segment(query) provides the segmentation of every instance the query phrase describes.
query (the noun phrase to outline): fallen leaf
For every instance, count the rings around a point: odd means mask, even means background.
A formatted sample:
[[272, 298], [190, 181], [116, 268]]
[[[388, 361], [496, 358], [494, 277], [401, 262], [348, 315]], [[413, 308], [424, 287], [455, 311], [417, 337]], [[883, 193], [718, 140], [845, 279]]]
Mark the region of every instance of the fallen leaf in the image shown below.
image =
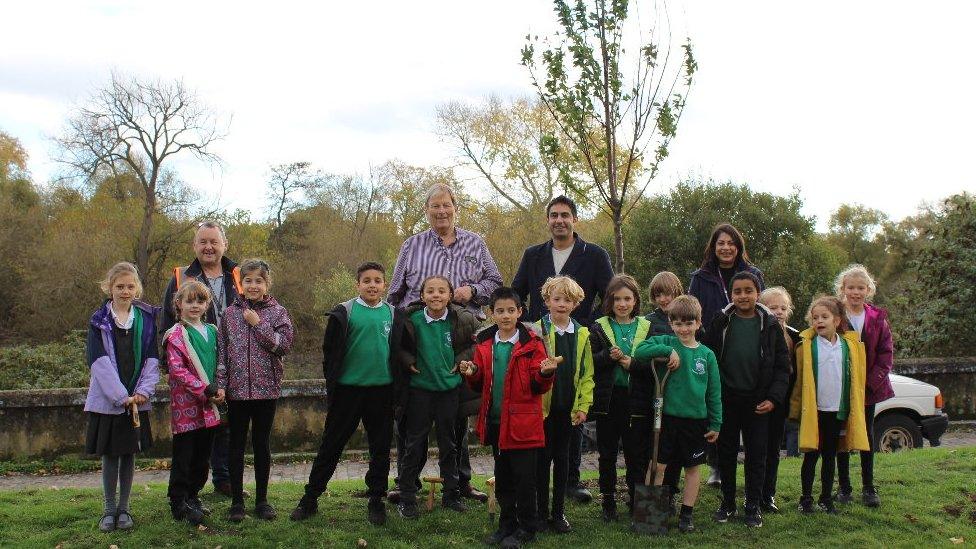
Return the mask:
[[956, 538], [952, 537], [954, 538], [950, 538], [950, 542], [957, 545], [959, 544], [963, 544], [965, 542], [964, 538]]
[[197, 526], [198, 531], [204, 532], [207, 531], [207, 527], [205, 525], [201, 524]]
[[910, 514], [906, 514], [905, 517], [909, 522], [913, 523], [917, 523], [918, 519], [914, 516]]
[[357, 541], [357, 547], [361, 548], [365, 548], [368, 544], [366, 540], [360, 537]]
[[109, 549], [119, 549], [119, 547], [117, 545], [113, 544], [109, 546]]
[[945, 505], [942, 509], [945, 513], [957, 519], [961, 514], [962, 508], [958, 505]]

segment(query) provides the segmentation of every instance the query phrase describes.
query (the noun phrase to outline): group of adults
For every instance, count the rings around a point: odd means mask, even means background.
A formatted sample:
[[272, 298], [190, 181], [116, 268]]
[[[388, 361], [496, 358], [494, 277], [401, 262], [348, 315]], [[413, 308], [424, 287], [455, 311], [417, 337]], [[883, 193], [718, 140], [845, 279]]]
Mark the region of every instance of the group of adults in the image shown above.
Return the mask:
[[[480, 235], [457, 226], [458, 203], [453, 188], [443, 184], [434, 184], [427, 192], [424, 206], [429, 228], [406, 239], [401, 248], [389, 284], [388, 302], [401, 309], [419, 300], [421, 283], [429, 276], [444, 276], [455, 286], [453, 301], [467, 308], [480, 319], [485, 319], [483, 310], [492, 292], [505, 283], [484, 240]], [[548, 312], [541, 296], [541, 286], [553, 275], [571, 276], [585, 291], [585, 299], [571, 316], [582, 325], [590, 325], [599, 317], [604, 291], [614, 274], [608, 252], [598, 245], [584, 240], [573, 228], [578, 221], [578, 207], [569, 197], [559, 196], [550, 201], [545, 211], [550, 240], [526, 249], [511, 285], [525, 302], [525, 320], [538, 320]], [[177, 320], [171, 299], [181, 280], [194, 278], [210, 287], [214, 297], [205, 321], [218, 324], [225, 308], [237, 298], [236, 264], [226, 257], [228, 242], [223, 228], [216, 222], [205, 222], [198, 225], [193, 241], [194, 260], [190, 265], [176, 269], [165, 293], [162, 332], [168, 330]], [[729, 303], [729, 283], [736, 272], [747, 270], [762, 278], [762, 273], [750, 263], [740, 233], [730, 225], [720, 225], [714, 232], [707, 246], [702, 266], [692, 274], [689, 290], [701, 303], [704, 319], [709, 319]], [[471, 485], [471, 469], [468, 448], [469, 416], [477, 414], [480, 396], [469, 390], [462, 398], [454, 432], [455, 442], [459, 450], [457, 467], [460, 493], [463, 497], [484, 501], [488, 496]], [[593, 497], [580, 482], [580, 472], [584, 426], [573, 427], [571, 435], [567, 495], [584, 504]], [[228, 433], [225, 426], [215, 440], [211, 458], [212, 482], [218, 492], [230, 495], [228, 463]], [[405, 420], [396, 428], [398, 471], [404, 454]], [[398, 484], [387, 496], [395, 503], [399, 496]], [[717, 472], [713, 466], [712, 484], [718, 480]]]

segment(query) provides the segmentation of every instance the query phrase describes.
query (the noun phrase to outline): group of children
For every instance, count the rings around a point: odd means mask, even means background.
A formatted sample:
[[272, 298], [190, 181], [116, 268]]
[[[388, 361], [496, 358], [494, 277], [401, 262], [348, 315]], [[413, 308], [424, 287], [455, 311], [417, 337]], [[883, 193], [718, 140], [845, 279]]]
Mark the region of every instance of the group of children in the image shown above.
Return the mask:
[[[681, 469], [686, 472], [677, 525], [690, 532], [707, 445], [717, 442], [723, 499], [714, 520], [724, 523], [736, 515], [736, 469], [741, 437], [745, 452], [745, 523], [761, 527], [762, 511], [777, 512], [775, 493], [779, 450], [787, 417], [799, 422], [799, 445], [803, 455], [800, 512], [814, 512], [812, 492], [816, 462], [822, 459], [819, 509], [833, 513], [833, 471], [846, 451], [861, 450], [864, 503], [876, 506], [869, 433], [874, 404], [866, 402], [866, 378], [888, 373], [870, 361], [890, 363], [891, 339], [885, 316], [865, 302], [874, 294], [874, 281], [862, 266], [852, 266], [838, 276], [837, 297], [817, 297], [807, 311], [808, 330], [798, 332], [787, 325], [794, 306], [782, 287], [760, 291], [761, 281], [749, 271], [736, 274], [730, 282], [730, 304], [705, 326], [699, 301], [684, 292], [678, 277], [668, 271], [657, 274], [648, 287], [654, 310], [642, 317], [639, 284], [629, 275], [614, 276], [604, 294], [603, 315], [591, 326], [580, 325], [570, 314], [584, 299], [583, 289], [569, 276], [551, 277], [541, 289], [548, 313], [535, 323], [522, 322], [524, 307], [517, 292], [503, 286], [490, 294], [492, 325], [482, 329], [472, 313], [451, 303], [454, 288], [446, 277], [434, 276], [422, 281], [421, 301], [401, 310], [385, 303], [386, 272], [378, 263], [365, 263], [356, 270], [358, 296], [336, 306], [328, 315], [322, 351], [328, 416], [304, 494], [289, 517], [297, 521], [313, 516], [349, 440], [362, 421], [369, 449], [367, 518], [372, 524], [384, 524], [394, 418], [405, 423], [406, 442], [400, 479], [399, 513], [408, 520], [418, 516], [417, 491], [431, 427], [436, 427], [444, 509], [465, 512], [459, 493], [454, 428], [462, 382], [482, 396], [475, 432], [492, 451], [500, 521], [489, 543], [512, 547], [531, 542], [539, 531], [570, 532], [565, 506], [570, 430], [583, 422], [596, 419], [603, 519], [617, 520], [617, 454], [623, 445], [629, 510], [652, 459], [655, 377], [671, 370], [665, 389], [656, 482], [677, 495]], [[228, 518], [239, 522], [245, 515], [242, 480], [245, 442], [252, 433], [256, 479], [255, 516], [270, 520], [277, 515], [266, 499], [270, 462], [269, 438], [282, 378], [282, 360], [294, 338], [288, 312], [270, 296], [270, 267], [258, 259], [241, 264], [242, 295], [226, 310], [218, 327], [201, 322], [212, 295], [205, 284], [189, 280], [177, 290], [174, 301], [181, 321], [163, 336], [172, 405], [173, 460], [168, 494], [174, 518], [198, 524], [210, 513], [197, 497], [206, 480], [213, 433], [225, 404], [230, 423], [233, 499]], [[85, 410], [90, 412], [87, 451], [102, 456], [106, 503], [101, 530], [132, 528], [128, 504], [134, 455], [152, 443], [147, 411], [159, 375], [153, 308], [137, 301], [141, 291], [135, 267], [124, 262], [112, 268], [102, 286], [110, 298], [93, 316], [87, 347], [93, 376]], [[851, 500], [849, 478], [842, 467], [839, 501]], [[867, 342], [868, 317], [880, 335]]]

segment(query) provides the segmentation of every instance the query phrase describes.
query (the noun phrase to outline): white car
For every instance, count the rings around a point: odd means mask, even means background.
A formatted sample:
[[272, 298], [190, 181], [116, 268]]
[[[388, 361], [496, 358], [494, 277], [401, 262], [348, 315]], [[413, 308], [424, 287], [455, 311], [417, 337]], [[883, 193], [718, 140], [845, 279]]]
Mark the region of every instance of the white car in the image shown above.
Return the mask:
[[948, 416], [943, 411], [943, 398], [938, 387], [906, 376], [889, 374], [895, 396], [876, 405], [873, 438], [876, 451], [891, 452], [906, 448], [918, 448], [924, 446], [923, 438], [928, 439], [931, 446], [939, 446], [941, 437], [948, 427]]

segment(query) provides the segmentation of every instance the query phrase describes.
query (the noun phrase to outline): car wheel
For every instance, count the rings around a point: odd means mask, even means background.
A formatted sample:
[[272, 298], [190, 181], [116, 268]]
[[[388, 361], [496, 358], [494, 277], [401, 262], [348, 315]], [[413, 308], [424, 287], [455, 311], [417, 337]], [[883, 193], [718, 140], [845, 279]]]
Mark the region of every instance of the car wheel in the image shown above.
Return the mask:
[[922, 432], [918, 424], [909, 416], [899, 413], [885, 414], [875, 421], [873, 434], [876, 452], [893, 452], [905, 449], [920, 448], [923, 444]]

